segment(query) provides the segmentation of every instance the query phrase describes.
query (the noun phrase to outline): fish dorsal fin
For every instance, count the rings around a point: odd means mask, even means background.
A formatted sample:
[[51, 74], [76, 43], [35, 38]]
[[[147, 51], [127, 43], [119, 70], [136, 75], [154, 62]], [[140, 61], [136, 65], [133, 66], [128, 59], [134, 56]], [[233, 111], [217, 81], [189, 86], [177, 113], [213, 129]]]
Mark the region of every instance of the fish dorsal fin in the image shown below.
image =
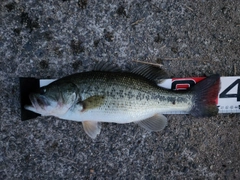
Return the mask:
[[167, 125], [167, 119], [164, 115], [160, 114], [157, 114], [153, 116], [144, 120], [135, 122], [137, 124], [145, 129], [149, 131], [160, 131], [164, 129]]
[[83, 122], [82, 122], [84, 130], [88, 136], [92, 138], [93, 139], [95, 139], [98, 134], [100, 134], [101, 128], [100, 124], [98, 122], [90, 121], [85, 121]]
[[102, 61], [98, 63], [94, 66], [93, 71], [103, 71], [118, 72], [122, 70], [116, 65], [109, 62], [106, 62]]
[[161, 82], [162, 79], [164, 79], [168, 78], [168, 76], [166, 72], [160, 68], [156, 66], [150, 65], [141, 65], [141, 66], [134, 68], [131, 72], [135, 74], [140, 75], [146, 78], [155, 82]]

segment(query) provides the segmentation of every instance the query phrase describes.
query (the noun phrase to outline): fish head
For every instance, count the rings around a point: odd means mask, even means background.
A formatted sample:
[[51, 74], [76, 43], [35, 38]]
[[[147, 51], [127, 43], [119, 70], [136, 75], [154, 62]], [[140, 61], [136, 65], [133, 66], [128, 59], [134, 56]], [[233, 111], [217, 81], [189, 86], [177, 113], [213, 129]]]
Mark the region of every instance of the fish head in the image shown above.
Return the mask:
[[29, 95], [29, 98], [31, 102], [31, 105], [29, 105], [25, 106], [25, 109], [29, 110], [42, 115], [43, 116], [54, 116], [58, 117], [64, 115], [78, 100], [77, 91], [77, 87], [75, 84], [71, 83], [53, 83], [49, 85], [42, 87], [36, 92]]

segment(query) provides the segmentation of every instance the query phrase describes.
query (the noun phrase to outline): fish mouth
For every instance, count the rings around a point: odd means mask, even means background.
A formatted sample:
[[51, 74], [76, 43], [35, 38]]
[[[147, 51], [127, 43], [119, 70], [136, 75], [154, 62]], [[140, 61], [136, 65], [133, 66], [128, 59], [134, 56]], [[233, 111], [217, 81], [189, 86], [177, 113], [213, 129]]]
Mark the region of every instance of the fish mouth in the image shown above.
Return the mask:
[[31, 94], [30, 93], [29, 98], [31, 102], [31, 105], [26, 105], [25, 108], [26, 109], [37, 113], [39, 110], [40, 109], [44, 110], [46, 106], [49, 106], [50, 104], [49, 100], [44, 96], [43, 95], [35, 94]]

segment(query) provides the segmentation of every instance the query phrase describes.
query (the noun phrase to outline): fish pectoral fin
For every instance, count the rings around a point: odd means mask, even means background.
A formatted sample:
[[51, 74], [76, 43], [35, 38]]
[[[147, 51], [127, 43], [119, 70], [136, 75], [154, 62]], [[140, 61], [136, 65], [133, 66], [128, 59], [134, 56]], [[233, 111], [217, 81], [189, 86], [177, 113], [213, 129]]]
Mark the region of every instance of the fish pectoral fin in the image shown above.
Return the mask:
[[85, 110], [93, 109], [102, 105], [104, 102], [105, 97], [100, 95], [95, 95], [97, 96], [92, 96], [88, 98], [81, 102], [82, 104], [82, 111], [87, 111]]
[[101, 125], [97, 122], [91, 121], [85, 121], [83, 122], [82, 122], [84, 130], [88, 136], [92, 138], [93, 139], [95, 139], [98, 134], [100, 134], [101, 129]]
[[149, 131], [160, 131], [164, 129], [167, 125], [167, 119], [164, 115], [160, 114], [157, 114], [153, 116], [144, 120], [135, 122], [137, 124], [145, 129]]

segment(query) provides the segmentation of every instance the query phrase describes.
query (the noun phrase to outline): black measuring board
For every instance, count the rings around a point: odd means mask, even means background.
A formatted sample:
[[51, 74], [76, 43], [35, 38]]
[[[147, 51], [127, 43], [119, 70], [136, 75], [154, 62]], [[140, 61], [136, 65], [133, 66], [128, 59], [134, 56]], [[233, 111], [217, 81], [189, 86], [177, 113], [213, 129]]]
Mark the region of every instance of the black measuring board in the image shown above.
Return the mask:
[[25, 109], [24, 106], [26, 105], [30, 105], [31, 103], [31, 102], [29, 98], [29, 94], [36, 91], [40, 87], [39, 80], [40, 79], [32, 78], [27, 78], [21, 77], [19, 78], [20, 82], [20, 92], [21, 116], [21, 120], [23, 121], [35, 118], [41, 115], [36, 113], [35, 113]]

